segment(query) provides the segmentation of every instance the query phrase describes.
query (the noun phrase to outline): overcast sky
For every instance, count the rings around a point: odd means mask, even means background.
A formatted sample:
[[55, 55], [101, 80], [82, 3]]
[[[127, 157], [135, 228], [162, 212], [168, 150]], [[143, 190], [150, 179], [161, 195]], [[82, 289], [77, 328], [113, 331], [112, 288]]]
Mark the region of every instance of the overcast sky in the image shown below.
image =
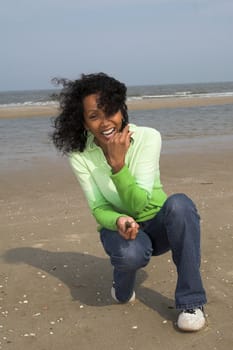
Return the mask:
[[114, 76], [129, 85], [178, 83], [193, 82], [233, 81], [233, 0], [35, 0], [1, 0], [0, 13], [0, 90], [15, 90], [53, 88], [51, 84], [51, 78], [56, 77], [77, 78], [82, 73], [87, 73], [103, 71]]

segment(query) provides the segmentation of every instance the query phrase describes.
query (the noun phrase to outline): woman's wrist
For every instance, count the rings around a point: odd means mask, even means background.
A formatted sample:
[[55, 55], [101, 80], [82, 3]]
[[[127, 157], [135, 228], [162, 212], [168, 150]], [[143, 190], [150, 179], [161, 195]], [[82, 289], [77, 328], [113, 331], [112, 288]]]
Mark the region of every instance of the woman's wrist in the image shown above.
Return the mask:
[[122, 164], [114, 165], [116, 166], [111, 166], [111, 170], [113, 174], [117, 173], [123, 168], [125, 164], [123, 162]]

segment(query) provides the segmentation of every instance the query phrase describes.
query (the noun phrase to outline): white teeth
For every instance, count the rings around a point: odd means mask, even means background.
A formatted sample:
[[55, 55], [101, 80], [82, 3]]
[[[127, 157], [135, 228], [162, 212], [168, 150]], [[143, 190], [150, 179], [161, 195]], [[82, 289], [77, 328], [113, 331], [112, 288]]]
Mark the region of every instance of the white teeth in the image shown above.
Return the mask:
[[114, 130], [114, 128], [110, 129], [106, 131], [103, 131], [102, 134], [107, 136], [111, 134]]

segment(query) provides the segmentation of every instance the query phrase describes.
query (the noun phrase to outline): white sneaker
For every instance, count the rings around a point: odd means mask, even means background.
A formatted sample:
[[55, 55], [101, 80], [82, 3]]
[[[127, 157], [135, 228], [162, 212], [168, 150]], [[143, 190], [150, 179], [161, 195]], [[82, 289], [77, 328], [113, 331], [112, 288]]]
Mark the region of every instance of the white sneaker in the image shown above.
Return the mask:
[[200, 308], [183, 310], [178, 317], [177, 325], [180, 330], [185, 331], [189, 331], [189, 332], [193, 331], [197, 331], [203, 328], [206, 322], [203, 309], [201, 306]]
[[[114, 300], [118, 303], [122, 303], [116, 298], [115, 292], [115, 288], [113, 286], [111, 289], [111, 295]], [[134, 302], [136, 297], [135, 291], [133, 291], [133, 293], [131, 297], [128, 301], [129, 302]]]

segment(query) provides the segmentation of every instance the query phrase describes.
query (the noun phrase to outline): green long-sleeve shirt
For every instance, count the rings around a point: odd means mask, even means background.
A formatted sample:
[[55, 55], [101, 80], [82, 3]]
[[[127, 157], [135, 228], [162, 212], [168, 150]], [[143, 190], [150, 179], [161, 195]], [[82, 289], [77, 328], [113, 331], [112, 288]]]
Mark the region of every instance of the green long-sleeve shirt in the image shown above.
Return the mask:
[[86, 197], [92, 213], [100, 227], [104, 227], [113, 230], [117, 230], [116, 221], [120, 216], [128, 215], [134, 218], [138, 223], [152, 218], [160, 209], [166, 199], [166, 195], [163, 190], [160, 180], [159, 161], [161, 146], [161, 140], [160, 133], [154, 129], [146, 127], [139, 127], [130, 123], [130, 129], [133, 133], [132, 137], [133, 139], [127, 152], [124, 167], [118, 172], [112, 175], [111, 168], [108, 164], [101, 148], [94, 143], [93, 135], [89, 133], [86, 147], [83, 152], [73, 152], [69, 157], [71, 165], [75, 174], [78, 179]]

